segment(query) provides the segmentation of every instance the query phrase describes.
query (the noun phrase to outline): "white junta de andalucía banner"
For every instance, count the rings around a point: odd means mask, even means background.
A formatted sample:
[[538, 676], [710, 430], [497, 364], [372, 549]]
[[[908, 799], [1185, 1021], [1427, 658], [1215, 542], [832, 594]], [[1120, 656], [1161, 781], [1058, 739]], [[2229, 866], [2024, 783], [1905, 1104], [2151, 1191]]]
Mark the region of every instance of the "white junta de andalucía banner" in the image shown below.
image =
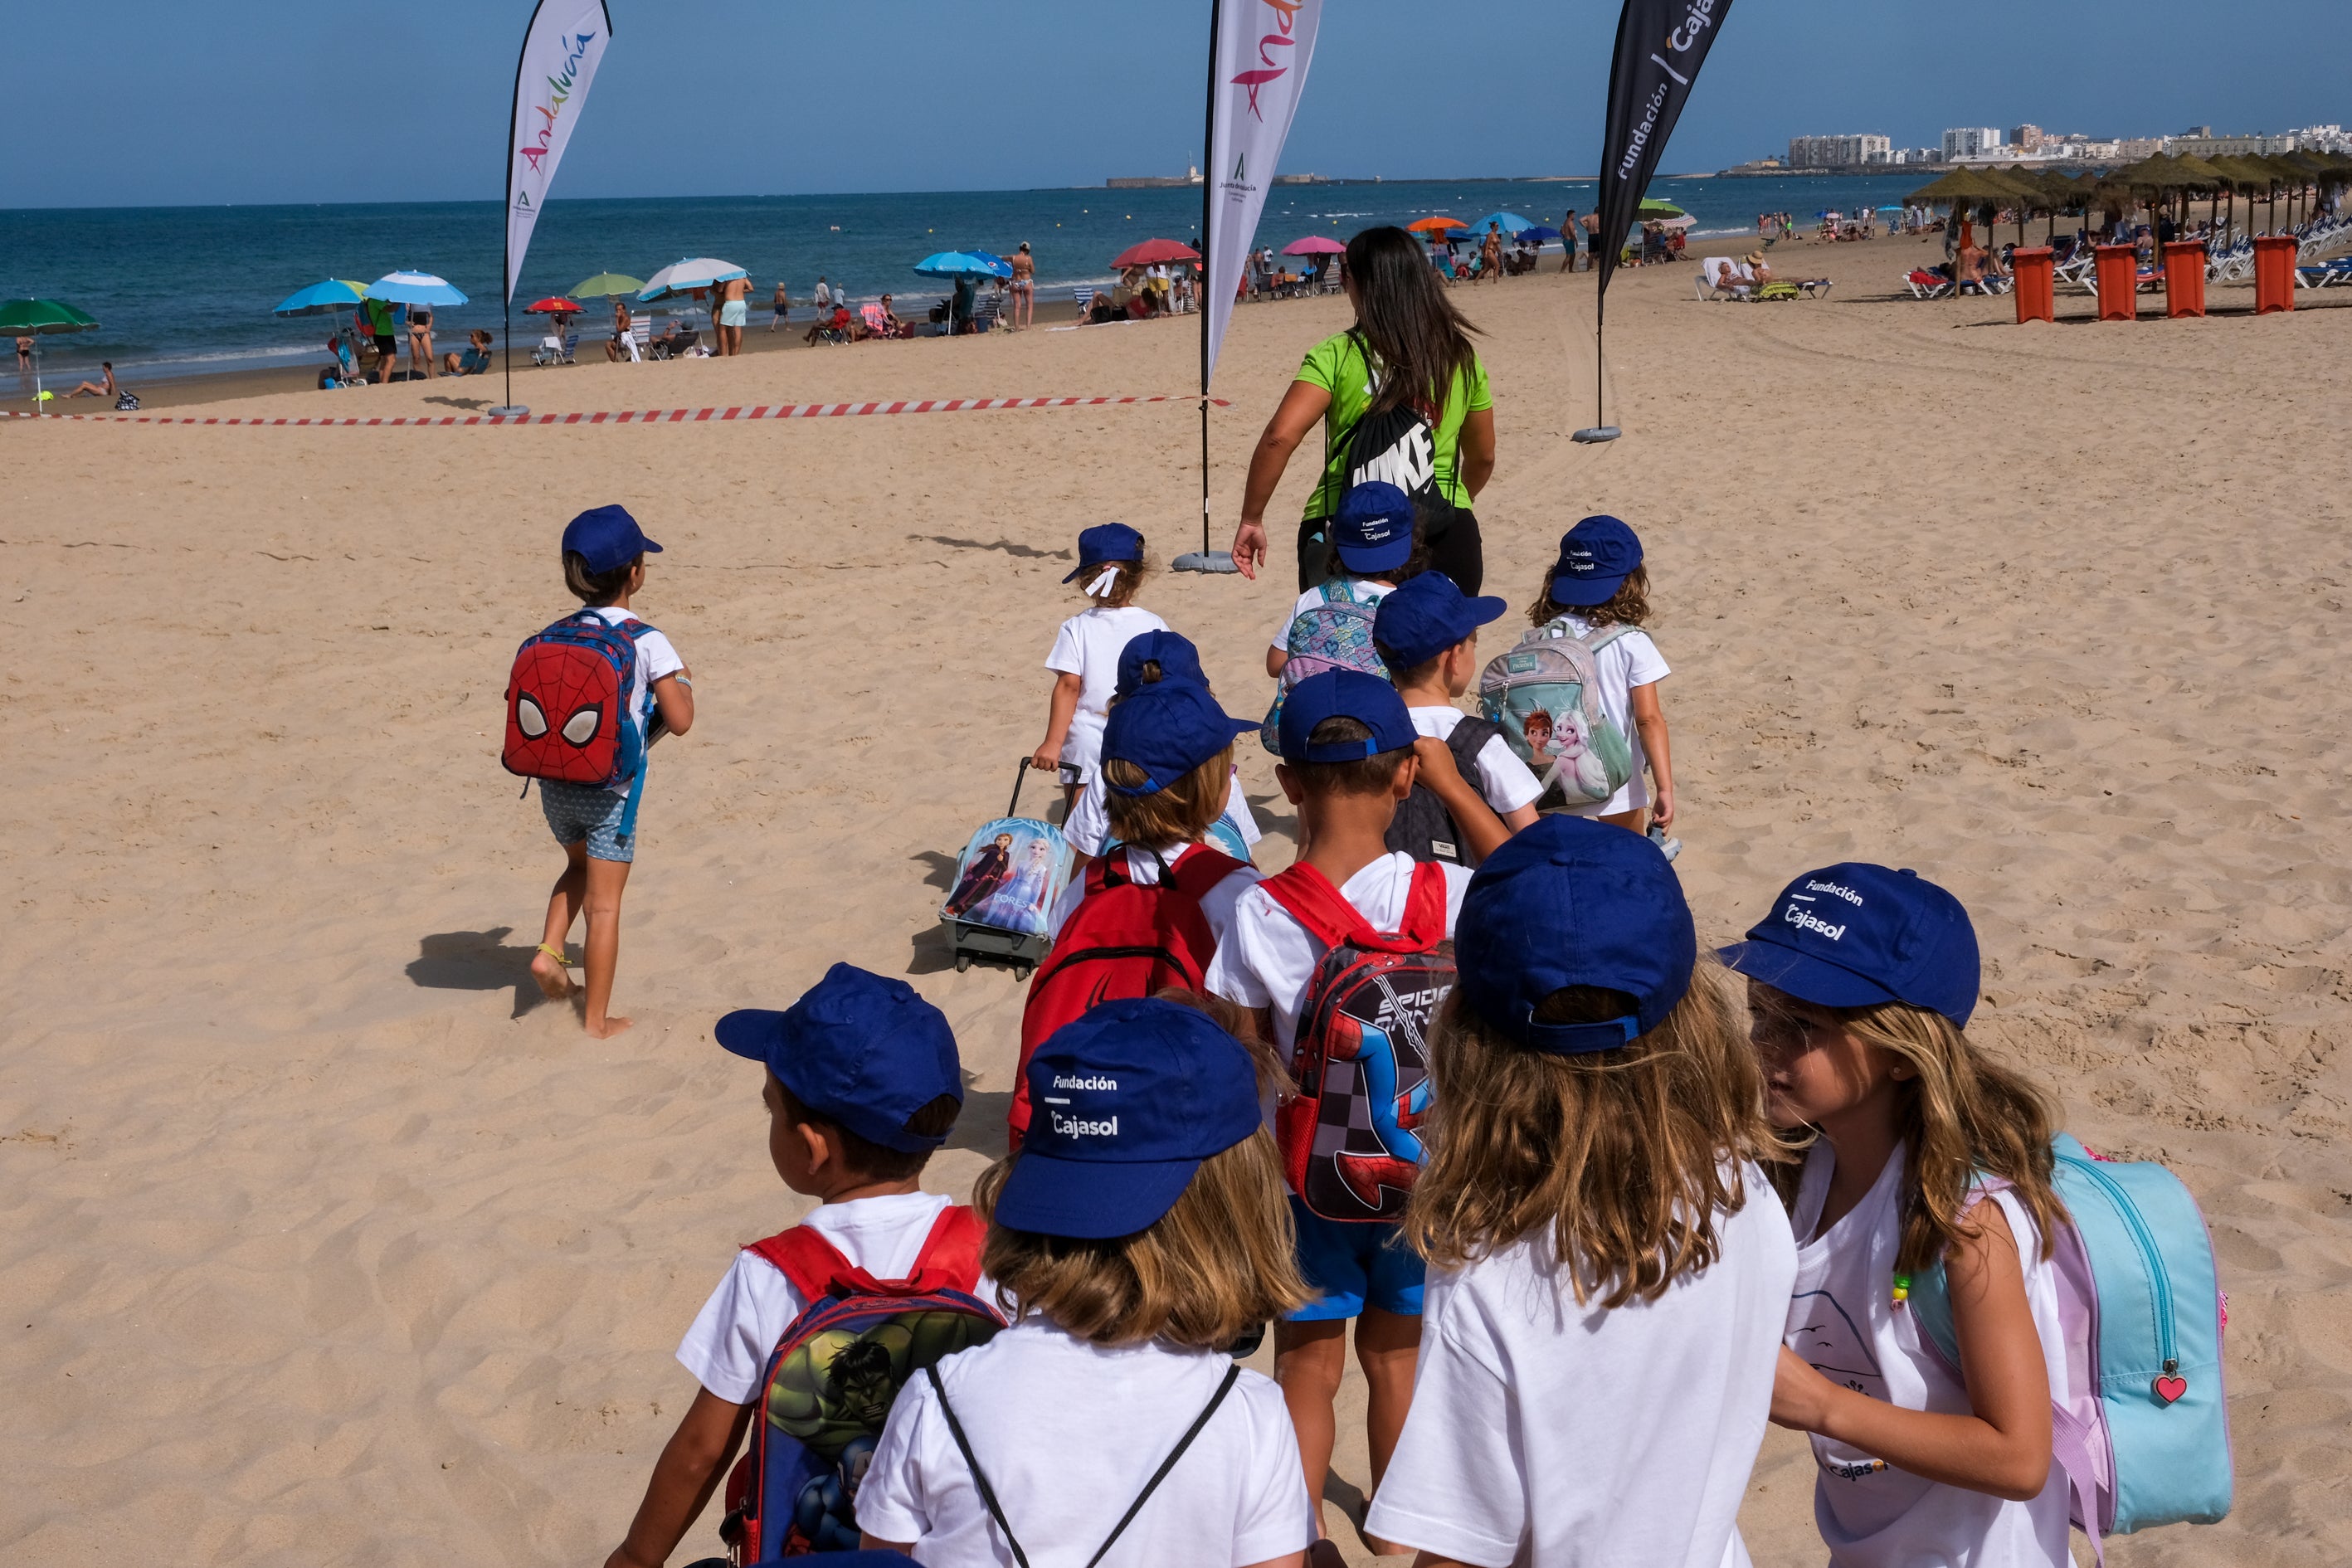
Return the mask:
[[1210, 105], [1207, 224], [1204, 244], [1204, 334], [1202, 391], [1206, 392], [1268, 190], [1307, 76], [1323, 0], [1218, 0]]
[[537, 220], [612, 32], [604, 0], [538, 0], [518, 66], [509, 165], [506, 298], [510, 302]]

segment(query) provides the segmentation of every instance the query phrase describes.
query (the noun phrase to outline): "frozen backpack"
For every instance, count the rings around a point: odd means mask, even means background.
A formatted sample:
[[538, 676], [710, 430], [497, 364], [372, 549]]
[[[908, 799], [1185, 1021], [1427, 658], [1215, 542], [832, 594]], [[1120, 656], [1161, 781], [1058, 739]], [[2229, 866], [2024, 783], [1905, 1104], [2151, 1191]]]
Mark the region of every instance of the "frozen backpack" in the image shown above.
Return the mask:
[[1423, 1155], [1417, 1130], [1429, 1108], [1431, 1092], [1426, 1039], [1432, 1020], [1456, 977], [1453, 944], [1445, 936], [1446, 892], [1444, 867], [1432, 861], [1416, 864], [1401, 931], [1392, 936], [1377, 932], [1328, 879], [1302, 860], [1260, 886], [1328, 949], [1310, 978], [1299, 1016], [1291, 1064], [1296, 1092], [1276, 1110], [1276, 1136], [1289, 1185], [1313, 1214], [1337, 1221], [1393, 1221], [1402, 1215]]
[[781, 1336], [761, 1377], [749, 1449], [730, 1478], [722, 1533], [740, 1564], [764, 1563], [809, 1553], [856, 1550], [860, 1538], [855, 1517], [856, 1497], [893, 1403], [904, 1384], [946, 1356], [992, 1338], [1003, 1320], [976, 1297], [983, 1231], [970, 1207], [951, 1206], [942, 1210], [907, 1279], [879, 1279], [852, 1265], [816, 1231], [800, 1226], [746, 1247], [777, 1267], [809, 1305]]
[[1636, 628], [1614, 624], [1580, 637], [1556, 620], [1529, 633], [1521, 642], [1489, 661], [1479, 680], [1479, 700], [1483, 716], [1500, 729], [1508, 745], [1546, 786], [1539, 807], [1586, 806], [1609, 801], [1631, 779], [1633, 765], [1630, 743], [1601, 706], [1597, 652]]
[[[1434, 792], [1417, 781], [1406, 799], [1398, 804], [1385, 838], [1386, 848], [1409, 853], [1415, 861], [1440, 861], [1465, 865], [1459, 826]], [[1456, 768], [1465, 779], [1477, 780], [1477, 755], [1500, 731], [1498, 726], [1483, 719], [1462, 717], [1445, 741]]]
[[1278, 691], [1261, 726], [1261, 742], [1268, 752], [1280, 755], [1279, 723], [1286, 692], [1314, 675], [1342, 669], [1368, 673], [1386, 681], [1391, 677], [1374, 645], [1373, 631], [1378, 605], [1359, 602], [1348, 579], [1327, 580], [1319, 588], [1320, 602], [1295, 616], [1285, 638], [1287, 659], [1281, 673]]
[[[2067, 1134], [2054, 1139], [2053, 1186], [2070, 1218], [2056, 1234], [2054, 1258], [2071, 1387], [2053, 1391], [2053, 1455], [2069, 1479], [2073, 1518], [2104, 1563], [2103, 1537], [2169, 1523], [2218, 1521], [2229, 1512], [2233, 1492], [2220, 1342], [2227, 1316], [2210, 1235], [2194, 1199], [2177, 1177], [2158, 1163], [2105, 1162]], [[1907, 1303], [1922, 1338], [1958, 1376], [1959, 1359], [1944, 1268], [1939, 1261], [1911, 1282]], [[1999, 1177], [1979, 1176], [1979, 1189], [1990, 1193], [2009, 1184]]]
[[1012, 1147], [1018, 1148], [1032, 1117], [1026, 1068], [1037, 1047], [1055, 1031], [1105, 1002], [1148, 997], [1171, 985], [1201, 992], [1216, 940], [1200, 907], [1203, 896], [1246, 863], [1202, 845], [1182, 855], [1171, 869], [1162, 858], [1157, 884], [1136, 883], [1129, 872], [1127, 848], [1112, 843], [1087, 870], [1085, 897], [1059, 931], [1050, 956], [1034, 975], [1022, 1019], [1016, 1086], [1008, 1117]]

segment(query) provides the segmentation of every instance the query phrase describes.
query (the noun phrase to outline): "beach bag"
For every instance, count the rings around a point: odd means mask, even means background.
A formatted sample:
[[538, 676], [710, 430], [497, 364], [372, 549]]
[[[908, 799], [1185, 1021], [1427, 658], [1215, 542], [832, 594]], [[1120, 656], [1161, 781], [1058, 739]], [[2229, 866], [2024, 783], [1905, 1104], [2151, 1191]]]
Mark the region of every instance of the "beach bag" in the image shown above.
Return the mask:
[[140, 410], [141, 405], [139, 398], [134, 393], [126, 390], [119, 392], [114, 406], [117, 412], [134, 412]]
[[1558, 620], [1529, 632], [1519, 644], [1493, 658], [1482, 673], [1478, 695], [1483, 716], [1500, 729], [1508, 745], [1546, 786], [1539, 808], [1577, 807], [1605, 803], [1628, 783], [1633, 771], [1630, 744], [1601, 706], [1596, 653], [1635, 628], [1615, 624], [1580, 638]]
[[1341, 669], [1363, 672], [1387, 681], [1391, 678], [1374, 646], [1373, 633], [1378, 605], [1358, 602], [1348, 579], [1330, 579], [1320, 585], [1321, 603], [1295, 616], [1285, 637], [1287, 658], [1281, 674], [1278, 690], [1261, 726], [1260, 742], [1267, 752], [1280, 756], [1279, 722], [1287, 691], [1313, 675]]
[[1295, 1091], [1276, 1108], [1276, 1135], [1289, 1186], [1313, 1214], [1334, 1221], [1391, 1222], [1401, 1217], [1423, 1154], [1417, 1130], [1429, 1109], [1431, 1090], [1426, 1039], [1432, 1021], [1455, 977], [1453, 942], [1445, 937], [1446, 887], [1443, 867], [1432, 862], [1416, 865], [1400, 932], [1378, 933], [1323, 874], [1301, 861], [1259, 885], [1327, 948], [1309, 982], [1300, 1010], [1291, 1063]]
[[761, 1376], [748, 1450], [730, 1475], [721, 1533], [740, 1563], [765, 1563], [810, 1553], [856, 1550], [856, 1497], [892, 1405], [904, 1384], [948, 1355], [986, 1342], [1003, 1326], [1001, 1317], [976, 1297], [983, 1230], [969, 1206], [942, 1210], [907, 1279], [880, 1280], [849, 1262], [818, 1233], [800, 1226], [746, 1247], [776, 1266], [808, 1304], [780, 1338]]
[[[615, 624], [585, 608], [523, 641], [515, 657], [506, 694], [506, 721], [500, 760], [508, 772], [520, 776], [603, 788], [620, 786], [638, 777], [645, 768], [646, 734], [630, 701], [635, 685], [637, 642], [654, 629], [633, 617]], [[631, 793], [631, 819], [638, 792]]]
[[[1388, 482], [1402, 489], [1414, 504], [1417, 531], [1423, 545], [1433, 544], [1449, 532], [1457, 510], [1441, 483], [1437, 464], [1437, 433], [1432, 410], [1410, 401], [1401, 406], [1363, 416], [1348, 434], [1343, 489], [1373, 481]], [[1351, 329], [1347, 335], [1365, 366], [1366, 384], [1376, 388], [1380, 381], [1359, 331]]]
[[[2069, 1479], [2073, 1518], [2104, 1563], [2102, 1538], [2169, 1523], [2218, 1521], [2230, 1511], [2233, 1489], [2220, 1342], [2227, 1314], [2209, 1231], [2195, 1201], [2179, 1178], [2158, 1163], [2108, 1162], [2063, 1133], [2054, 1140], [2053, 1187], [2070, 1216], [2053, 1239], [2060, 1313], [2065, 1334], [2070, 1388], [2053, 1391], [2053, 1455]], [[1961, 1367], [1941, 1261], [1913, 1279], [1906, 1301], [1921, 1338], [1958, 1377]], [[1990, 1194], [2010, 1184], [1980, 1174], [1978, 1188]]]
[[1215, 938], [1200, 907], [1202, 898], [1245, 863], [1202, 845], [1180, 857], [1172, 869], [1161, 859], [1157, 884], [1139, 884], [1129, 876], [1126, 847], [1112, 843], [1087, 869], [1085, 896], [1060, 930], [1050, 956], [1034, 975], [1023, 1016], [1013, 1097], [1008, 1117], [1012, 1146], [1017, 1149], [1033, 1116], [1025, 1069], [1037, 1047], [1057, 1030], [1106, 1002], [1148, 997], [1171, 985], [1202, 992], [1206, 968], [1216, 949]]
[[[1399, 804], [1385, 837], [1386, 848], [1409, 853], [1416, 862], [1433, 861], [1465, 864], [1458, 825], [1433, 792], [1417, 781], [1406, 799]], [[1463, 717], [1444, 742], [1465, 780], [1479, 780], [1477, 753], [1501, 731], [1498, 726], [1484, 719]]]

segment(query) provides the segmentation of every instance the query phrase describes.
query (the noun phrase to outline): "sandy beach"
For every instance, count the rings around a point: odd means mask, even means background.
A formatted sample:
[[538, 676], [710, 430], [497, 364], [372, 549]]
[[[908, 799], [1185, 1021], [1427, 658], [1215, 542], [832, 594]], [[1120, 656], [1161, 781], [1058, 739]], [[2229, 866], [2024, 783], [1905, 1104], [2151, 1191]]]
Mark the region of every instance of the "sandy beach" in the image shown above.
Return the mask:
[[[59, 1568], [121, 1554], [131, 1530], [206, 1568], [597, 1563], [616, 1541], [693, 1385], [670, 1352], [736, 1248], [803, 1212], [768, 1166], [756, 1072], [709, 1040], [721, 1011], [788, 1002], [838, 958], [909, 978], [954, 1021], [971, 1085], [962, 1123], [926, 1184], [959, 1194], [1001, 1150], [1023, 990], [1003, 971], [952, 972], [934, 917], [956, 855], [1043, 732], [1052, 632], [1077, 601], [1059, 582], [1081, 526], [1117, 518], [1143, 530], [1158, 562], [1198, 544], [1197, 413], [1184, 402], [1123, 407], [625, 427], [232, 429], [0, 420], [10, 500], [0, 530], [18, 658], [0, 697], [12, 750], [0, 1066], [0, 1373], [17, 1413], [0, 1439], [0, 1556]], [[2226, 1523], [2111, 1542], [2115, 1568], [2352, 1561], [2352, 1058], [2347, 1055], [2352, 701], [2324, 670], [2352, 589], [2340, 379], [2352, 324], [2337, 300], [2254, 320], [2250, 288], [2216, 288], [2210, 320], [2097, 325], [2075, 292], [2054, 326], [2016, 327], [2009, 300], [1918, 302], [1893, 289], [1939, 242], [1778, 247], [1777, 268], [1837, 279], [1825, 301], [1700, 304], [1686, 265], [1621, 273], [1610, 295], [1609, 447], [1568, 441], [1593, 416], [1592, 278], [1552, 273], [1457, 291], [1492, 372], [1500, 460], [1480, 501], [1490, 591], [1525, 606], [1566, 525], [1596, 510], [1633, 521], [1650, 550], [1686, 849], [1679, 864], [1706, 939], [1733, 939], [1793, 871], [1850, 856], [1920, 868], [1968, 902], [1988, 958], [1975, 1033], [2044, 1078], [2093, 1148], [2169, 1163], [2204, 1205], [2222, 1263], [2238, 1500]], [[495, 755], [513, 645], [567, 608], [554, 551], [567, 518], [620, 500], [666, 545], [639, 604], [694, 667], [698, 722], [654, 753], [614, 1004], [636, 1027], [596, 1043], [525, 973], [558, 852]], [[1193, 320], [1065, 331], [1031, 332], [517, 375], [537, 413], [897, 398], [1183, 394], [1198, 378]], [[1214, 545], [1229, 542], [1248, 447], [1305, 350], [1348, 321], [1338, 299], [1240, 309], [1217, 374]], [[1286, 563], [1273, 581], [1156, 575], [1139, 599], [1194, 639], [1228, 708], [1263, 708], [1262, 646], [1290, 597]], [[1742, 1522], [1758, 1564], [1819, 1563], [1802, 1440], [1772, 1434]], [[498, 400], [496, 379], [244, 396], [207, 410], [244, 416], [465, 413]], [[1345, 1416], [1327, 1517], [1355, 1561], [1366, 1458]], [[1243, 774], [1270, 831], [1260, 862], [1287, 864], [1290, 821], [1265, 756], [1245, 739]], [[1280, 558], [1314, 465], [1299, 461], [1272, 510]], [[719, 1552], [713, 1510], [672, 1562]]]

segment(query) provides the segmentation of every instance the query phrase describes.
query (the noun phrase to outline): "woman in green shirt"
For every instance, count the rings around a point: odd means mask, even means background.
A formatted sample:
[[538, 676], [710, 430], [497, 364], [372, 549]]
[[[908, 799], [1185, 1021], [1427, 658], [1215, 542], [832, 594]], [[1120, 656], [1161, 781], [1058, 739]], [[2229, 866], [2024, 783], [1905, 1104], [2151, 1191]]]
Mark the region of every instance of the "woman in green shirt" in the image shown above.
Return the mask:
[[[1448, 574], [1466, 594], [1476, 595], [1484, 578], [1478, 522], [1469, 507], [1494, 470], [1495, 434], [1487, 375], [1468, 338], [1471, 329], [1456, 311], [1413, 237], [1399, 227], [1384, 226], [1360, 232], [1348, 245], [1343, 263], [1344, 288], [1357, 313], [1354, 327], [1313, 347], [1265, 430], [1251, 460], [1233, 556], [1243, 574], [1254, 579], [1268, 551], [1264, 513], [1294, 451], [1318, 422], [1325, 425], [1323, 472], [1305, 509], [1297, 537], [1299, 590], [1312, 588], [1325, 575], [1327, 525], [1351, 481], [1348, 449], [1365, 418], [1410, 408], [1427, 421], [1433, 468], [1428, 483], [1448, 506], [1435, 508], [1435, 527], [1428, 540], [1433, 568]], [[1412, 476], [1381, 474], [1412, 490]]]

